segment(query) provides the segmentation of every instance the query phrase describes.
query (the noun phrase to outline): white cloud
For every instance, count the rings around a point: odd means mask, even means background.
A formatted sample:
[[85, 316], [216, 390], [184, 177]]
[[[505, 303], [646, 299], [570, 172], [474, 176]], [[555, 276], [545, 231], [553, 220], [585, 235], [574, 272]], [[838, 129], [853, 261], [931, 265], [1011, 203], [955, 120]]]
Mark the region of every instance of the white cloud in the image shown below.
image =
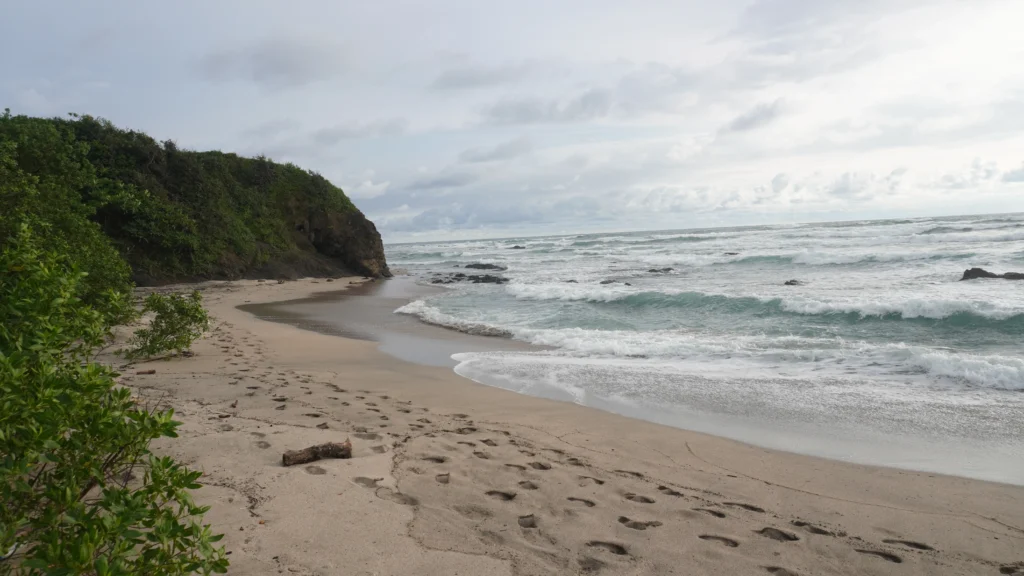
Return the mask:
[[189, 148], [266, 154], [336, 178], [390, 240], [417, 235], [479, 235], [514, 229], [517, 233], [806, 220], [860, 214], [900, 216], [924, 211], [1024, 211], [1024, 163], [1024, 37], [1019, 31], [1024, 4], [1015, 0], [904, 0], [740, 0], [621, 3], [610, 0], [568, 0], [544, 5], [544, 19], [514, 3], [409, 4], [398, 14], [387, 4], [308, 0], [301, 11], [281, 2], [225, 0], [214, 7], [196, 0], [184, 0], [159, 13], [145, 3], [129, 3], [114, 11], [65, 0], [59, 8], [22, 2], [6, 12], [0, 54], [19, 54], [38, 37], [56, 38], [46, 49], [6, 63], [0, 95], [18, 113], [59, 116], [70, 111], [98, 115]]

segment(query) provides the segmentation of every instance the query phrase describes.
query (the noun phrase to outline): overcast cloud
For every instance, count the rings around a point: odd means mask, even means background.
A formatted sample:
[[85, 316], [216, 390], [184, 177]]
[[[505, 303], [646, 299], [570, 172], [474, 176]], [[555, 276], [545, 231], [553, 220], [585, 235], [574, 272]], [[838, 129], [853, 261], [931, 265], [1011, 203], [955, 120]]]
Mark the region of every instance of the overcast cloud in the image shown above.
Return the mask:
[[97, 2], [21, 2], [6, 8], [0, 23], [0, 107], [31, 115], [95, 114], [189, 148], [260, 154], [315, 170], [345, 189], [389, 241], [945, 214], [1024, 210], [1024, 42], [1024, 3], [1014, 0], [737, 0], [622, 3], [605, 0], [500, 3], [444, 0], [429, 3], [314, 0], [291, 4], [267, 0], [184, 1], [162, 4], [114, 0]]

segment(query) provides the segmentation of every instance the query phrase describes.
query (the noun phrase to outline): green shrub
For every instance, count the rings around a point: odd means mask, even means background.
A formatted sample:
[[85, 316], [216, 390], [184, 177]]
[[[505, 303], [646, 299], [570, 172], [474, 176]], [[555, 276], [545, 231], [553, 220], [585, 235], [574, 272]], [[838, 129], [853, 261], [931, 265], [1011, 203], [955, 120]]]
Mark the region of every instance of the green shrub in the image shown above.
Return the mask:
[[[198, 488], [200, 474], [149, 452], [151, 439], [177, 436], [172, 411], [150, 411], [135, 404], [129, 390], [115, 386], [114, 371], [88, 360], [103, 341], [114, 315], [83, 301], [85, 276], [67, 254], [44, 248], [27, 225], [20, 226], [11, 237], [1, 238], [0, 265], [0, 554], [14, 553], [0, 563], [0, 575], [171, 575], [224, 573], [227, 565], [224, 549], [212, 546], [221, 538], [200, 522], [207, 508], [195, 505], [188, 491]], [[106, 303], [116, 308], [124, 306], [116, 292], [108, 292]]]
[[149, 358], [168, 353], [181, 354], [189, 350], [192, 342], [209, 329], [209, 317], [202, 305], [202, 295], [197, 291], [193, 291], [188, 297], [178, 294], [165, 295], [153, 293], [146, 298], [143, 313], [151, 312], [155, 314], [148, 327], [139, 329], [134, 334], [125, 353], [127, 359]]

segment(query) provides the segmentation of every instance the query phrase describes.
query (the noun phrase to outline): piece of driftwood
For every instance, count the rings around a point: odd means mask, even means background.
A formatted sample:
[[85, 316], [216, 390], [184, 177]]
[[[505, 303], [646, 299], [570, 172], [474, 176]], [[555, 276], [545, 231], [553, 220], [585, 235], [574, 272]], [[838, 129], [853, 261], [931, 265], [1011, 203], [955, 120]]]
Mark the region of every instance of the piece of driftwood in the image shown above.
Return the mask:
[[329, 443], [311, 446], [305, 449], [285, 452], [282, 456], [282, 462], [284, 466], [291, 466], [315, 461], [326, 458], [339, 458], [344, 459], [351, 458], [352, 445], [347, 439], [344, 443]]

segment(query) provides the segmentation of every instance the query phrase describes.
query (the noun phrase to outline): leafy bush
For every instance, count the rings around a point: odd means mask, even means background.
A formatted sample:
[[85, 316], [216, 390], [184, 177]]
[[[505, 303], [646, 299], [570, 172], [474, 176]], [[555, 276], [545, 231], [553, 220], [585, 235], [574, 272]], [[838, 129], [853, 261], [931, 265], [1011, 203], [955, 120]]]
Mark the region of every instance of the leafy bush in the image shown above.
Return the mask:
[[178, 294], [165, 295], [153, 293], [146, 298], [143, 313], [151, 312], [156, 313], [148, 327], [139, 329], [134, 334], [125, 353], [128, 359], [149, 358], [170, 352], [181, 354], [188, 351], [193, 341], [209, 329], [209, 316], [203, 307], [201, 294], [194, 290], [188, 297]]
[[[171, 575], [225, 573], [227, 565], [224, 549], [212, 546], [221, 538], [199, 522], [208, 508], [195, 505], [188, 491], [198, 488], [200, 474], [149, 452], [149, 443], [156, 438], [177, 436], [172, 411], [150, 411], [135, 404], [128, 389], [116, 387], [112, 370], [88, 361], [108, 333], [112, 319], [125, 304], [118, 292], [92, 293], [83, 286], [87, 278], [70, 255], [45, 247], [27, 224], [17, 227], [10, 237], [0, 237], [0, 457], [0, 554], [15, 553], [0, 563], [0, 575]], [[88, 293], [102, 302], [94, 307], [81, 298]]]

